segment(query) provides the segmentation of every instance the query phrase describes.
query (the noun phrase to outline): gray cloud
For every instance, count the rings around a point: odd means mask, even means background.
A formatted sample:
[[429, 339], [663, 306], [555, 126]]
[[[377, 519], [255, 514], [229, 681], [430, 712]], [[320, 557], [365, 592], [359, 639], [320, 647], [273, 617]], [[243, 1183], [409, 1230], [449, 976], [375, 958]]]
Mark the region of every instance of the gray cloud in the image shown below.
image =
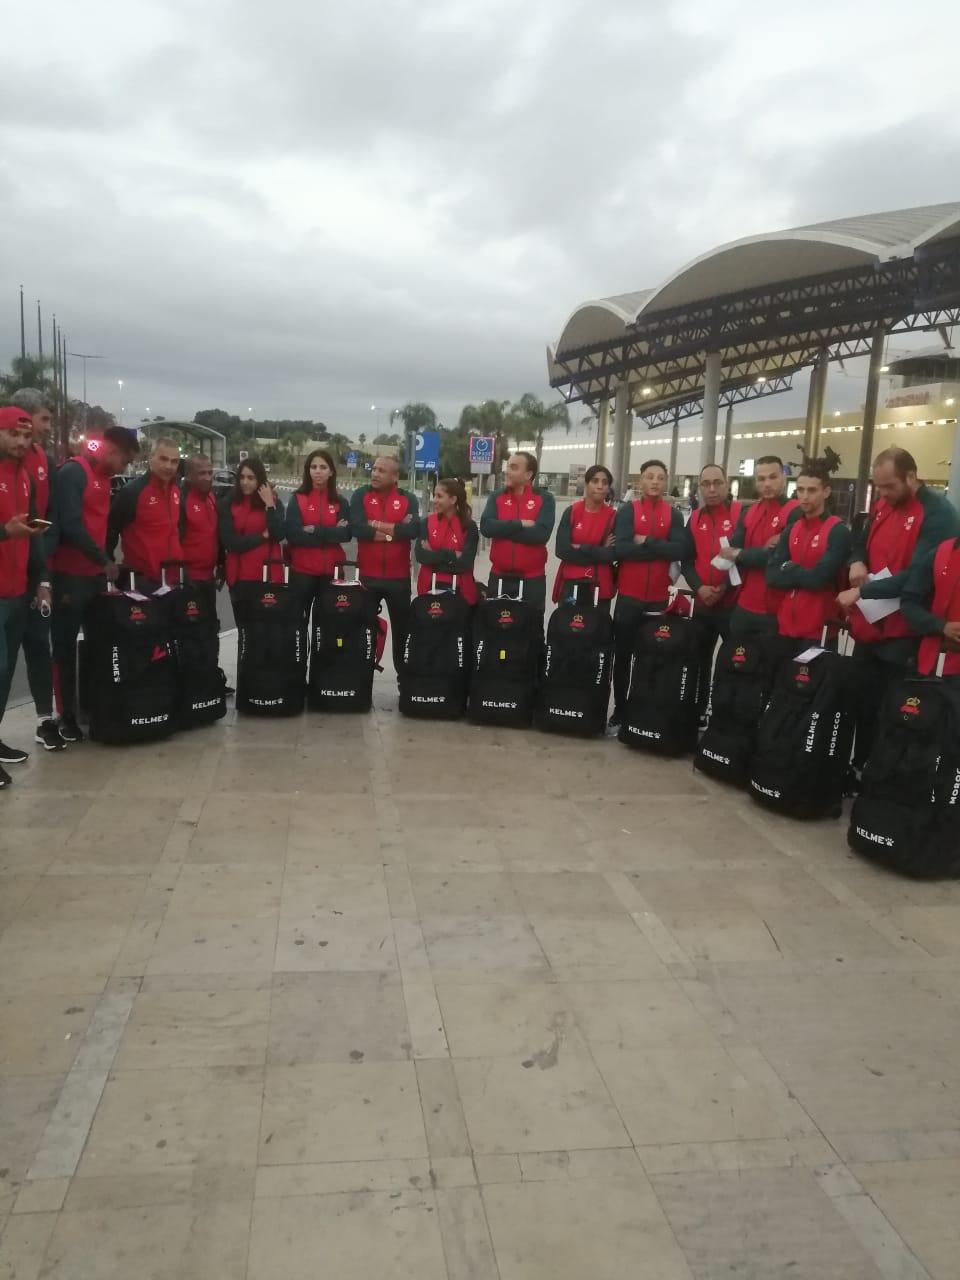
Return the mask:
[[[722, 240], [809, 220], [952, 198], [957, 193], [946, 160], [957, 144], [949, 55], [960, 21], [940, 0], [928, 5], [940, 31], [908, 93], [894, 92], [903, 54], [885, 35], [901, 11], [889, 0], [878, 0], [866, 25], [859, 7], [814, 0], [801, 13], [777, 14], [759, 0], [676, 0], [655, 7], [626, 0], [531, 0], [522, 7], [503, 0], [362, 0], [349, 6], [227, 0], [198, 7], [183, 0], [90, 0], [82, 11], [63, 8], [38, 50], [31, 17], [14, 15], [7, 40], [23, 52], [0, 88], [0, 202], [7, 297], [20, 282], [58, 312], [75, 347], [110, 355], [91, 375], [91, 394], [115, 408], [122, 376], [128, 418], [150, 409], [179, 415], [212, 405], [269, 416], [311, 414], [357, 432], [370, 426], [370, 405], [425, 397], [451, 422], [466, 399], [545, 392], [543, 350], [577, 301], [647, 285]], [[14, 307], [0, 321], [6, 353], [17, 347]]]

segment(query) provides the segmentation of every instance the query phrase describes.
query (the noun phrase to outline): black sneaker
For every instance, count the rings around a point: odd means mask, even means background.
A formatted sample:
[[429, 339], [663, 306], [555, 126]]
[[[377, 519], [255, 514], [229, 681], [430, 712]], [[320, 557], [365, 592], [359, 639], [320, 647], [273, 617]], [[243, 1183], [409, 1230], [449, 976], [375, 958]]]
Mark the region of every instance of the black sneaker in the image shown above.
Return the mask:
[[35, 741], [39, 743], [48, 751], [64, 750], [66, 744], [60, 733], [56, 720], [48, 717], [39, 722], [35, 734]]
[[19, 764], [25, 762], [29, 757], [29, 753], [9, 746], [0, 741], [0, 764]]
[[8, 787], [12, 784], [12, 780], [10, 776], [0, 764], [0, 789], [4, 789]]
[[82, 742], [85, 736], [73, 715], [65, 715], [60, 718], [58, 725], [58, 729], [60, 736], [64, 742]]
[[708, 729], [710, 722], [710, 715], [706, 713], [702, 713], [699, 717], [698, 728], [700, 733], [704, 732]]

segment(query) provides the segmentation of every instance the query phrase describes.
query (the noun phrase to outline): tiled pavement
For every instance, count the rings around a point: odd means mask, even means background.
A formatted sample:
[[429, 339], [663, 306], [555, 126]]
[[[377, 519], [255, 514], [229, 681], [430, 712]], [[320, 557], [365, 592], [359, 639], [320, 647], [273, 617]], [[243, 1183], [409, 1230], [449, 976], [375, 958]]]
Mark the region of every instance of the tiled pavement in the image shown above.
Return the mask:
[[[116, 751], [88, 745], [29, 763], [0, 807], [0, 1276], [20, 1280], [296, 1280], [317, 1276], [395, 1280], [728, 1280], [957, 1280], [960, 1239], [960, 888], [899, 883], [847, 857], [840, 825], [778, 822], [693, 774], [688, 762], [656, 762], [615, 744], [401, 720], [390, 678], [381, 676], [373, 715], [225, 724], [154, 747]], [[23, 708], [9, 715], [8, 737], [25, 742], [29, 719]]]

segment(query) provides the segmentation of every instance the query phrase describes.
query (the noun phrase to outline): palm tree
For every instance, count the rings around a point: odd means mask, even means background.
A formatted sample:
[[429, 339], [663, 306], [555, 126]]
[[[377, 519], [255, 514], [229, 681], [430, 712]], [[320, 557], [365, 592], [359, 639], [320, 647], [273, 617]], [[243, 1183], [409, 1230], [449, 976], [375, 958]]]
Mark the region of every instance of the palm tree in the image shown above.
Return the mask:
[[525, 393], [510, 411], [512, 431], [517, 438], [518, 448], [522, 442], [521, 435], [534, 439], [535, 453], [539, 465], [541, 458], [545, 432], [561, 425], [569, 435], [571, 423], [567, 404], [563, 401], [550, 405], [545, 405], [543, 401], [531, 393]]
[[53, 369], [54, 363], [52, 358], [44, 357], [42, 361], [37, 357], [30, 355], [23, 357], [16, 357], [10, 361], [10, 372], [0, 375], [0, 394], [11, 395], [19, 389], [27, 387], [39, 390], [48, 390], [53, 388], [53, 380], [49, 372]]

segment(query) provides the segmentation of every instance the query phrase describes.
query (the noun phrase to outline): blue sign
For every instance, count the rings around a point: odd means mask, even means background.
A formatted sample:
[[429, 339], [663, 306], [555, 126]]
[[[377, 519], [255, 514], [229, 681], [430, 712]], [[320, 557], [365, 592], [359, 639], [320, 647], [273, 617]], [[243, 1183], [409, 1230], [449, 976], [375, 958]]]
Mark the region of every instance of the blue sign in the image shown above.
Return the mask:
[[495, 437], [485, 436], [471, 436], [469, 440], [469, 461], [471, 465], [490, 465], [493, 460], [495, 444]]
[[415, 449], [415, 470], [439, 471], [440, 444], [440, 436], [438, 432], [432, 431], [416, 432]]
[[349, 451], [346, 456], [346, 462], [348, 467], [356, 467], [358, 462], [358, 454], [354, 451]]

